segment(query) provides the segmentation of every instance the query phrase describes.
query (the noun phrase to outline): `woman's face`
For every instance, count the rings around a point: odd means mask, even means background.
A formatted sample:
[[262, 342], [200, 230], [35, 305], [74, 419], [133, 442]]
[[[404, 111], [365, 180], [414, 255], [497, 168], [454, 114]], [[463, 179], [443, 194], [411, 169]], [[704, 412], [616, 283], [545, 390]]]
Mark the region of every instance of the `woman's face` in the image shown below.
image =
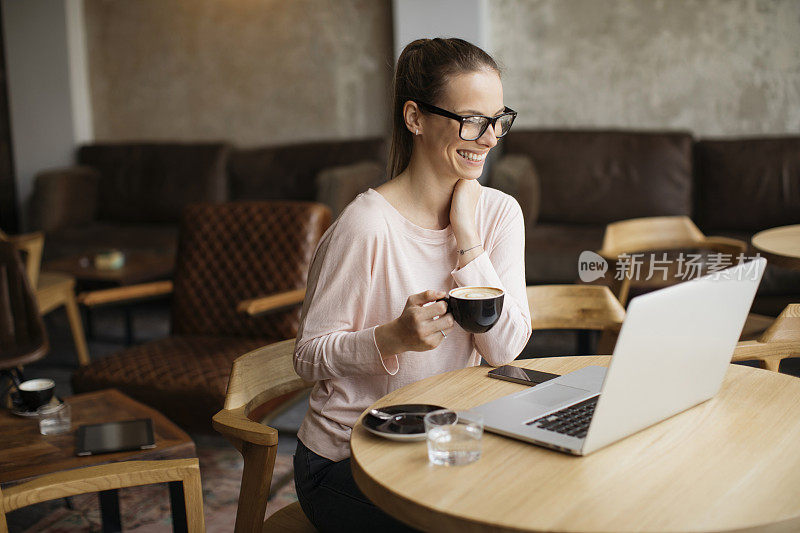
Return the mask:
[[[419, 146], [426, 154], [438, 176], [455, 178], [478, 179], [481, 175], [487, 154], [497, 143], [493, 128], [489, 126], [480, 138], [472, 141], [465, 141], [459, 137], [459, 122], [453, 119], [425, 112], [421, 116], [422, 128]], [[490, 69], [455, 75], [449, 79], [443, 96], [439, 102], [429, 102], [439, 107], [459, 115], [483, 115], [491, 117], [501, 114], [504, 110], [502, 85], [498, 74]]]

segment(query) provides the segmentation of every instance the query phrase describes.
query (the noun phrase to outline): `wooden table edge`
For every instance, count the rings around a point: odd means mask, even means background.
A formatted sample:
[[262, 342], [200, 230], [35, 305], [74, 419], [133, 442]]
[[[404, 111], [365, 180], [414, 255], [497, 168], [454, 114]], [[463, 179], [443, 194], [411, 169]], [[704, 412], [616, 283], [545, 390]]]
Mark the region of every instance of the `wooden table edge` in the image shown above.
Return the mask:
[[[402, 508], [394, 506], [390, 509], [379, 506], [383, 511], [404, 523], [423, 530], [428, 526], [427, 522], [408, 522], [406, 512], [415, 512], [419, 514], [427, 514], [433, 512], [430, 508], [405, 497], [378, 482], [368, 475], [358, 460], [351, 447], [351, 471], [359, 489], [372, 501], [385, 499], [385, 495], [389, 493], [395, 502], [399, 501], [403, 504]], [[447, 523], [436, 523], [436, 531], [483, 532], [489, 530], [494, 532], [529, 533], [527, 529], [500, 525], [490, 522], [465, 518], [445, 510], [436, 509], [437, 519], [445, 519]], [[364, 429], [362, 421], [367, 412], [382, 401], [379, 399], [362, 412], [356, 422], [353, 431], [366, 436], [375, 437]], [[598, 364], [607, 367], [611, 360], [611, 355], [587, 356], [588, 364]], [[516, 360], [509, 364], [529, 368], [525, 365], [514, 364], [524, 361], [535, 361], [541, 359], [556, 359], [576, 356], [553, 356], [553, 357]], [[492, 367], [482, 365], [475, 367], [466, 367], [484, 369], [488, 372]], [[424, 379], [438, 378], [443, 374], [438, 374]], [[466, 369], [457, 369], [446, 373], [460, 372]], [[405, 512], [398, 512], [404, 508]]]
[[[170, 447], [177, 454], [168, 458], [182, 459], [198, 458], [195, 444], [190, 435], [159, 411], [133, 398], [114, 388], [109, 388], [96, 391], [75, 394], [64, 399], [69, 400], [77, 396], [83, 399], [94, 396], [101, 397], [105, 394], [115, 396], [122, 402], [136, 402], [146, 416], [152, 418], [155, 431], [159, 424], [168, 426], [183, 441]], [[111, 456], [120, 453], [132, 455], [129, 459], [123, 457], [118, 460], [96, 461], [97, 457], [102, 458], [104, 454], [100, 454], [84, 457], [91, 462], [88, 464], [55, 470], [59, 472], [72, 470], [116, 462], [145, 460], [161, 460], [153, 457], [137, 458], [135, 454], [146, 450], [134, 450], [123, 452], [115, 452], [107, 455]], [[21, 478], [0, 482], [0, 487], [7, 487], [35, 479], [48, 473], [47, 472]], [[146, 451], [152, 453], [158, 453], [159, 447]], [[74, 426], [70, 431], [75, 431]]]
[[800, 269], [800, 257], [787, 255], [767, 248], [761, 247], [764, 245], [756, 243], [758, 239], [768, 233], [776, 231], [784, 230], [788, 228], [796, 228], [800, 234], [800, 224], [791, 224], [784, 226], [780, 226], [763, 230], [753, 235], [750, 240], [751, 245], [761, 256], [766, 258], [769, 263], [791, 269]]

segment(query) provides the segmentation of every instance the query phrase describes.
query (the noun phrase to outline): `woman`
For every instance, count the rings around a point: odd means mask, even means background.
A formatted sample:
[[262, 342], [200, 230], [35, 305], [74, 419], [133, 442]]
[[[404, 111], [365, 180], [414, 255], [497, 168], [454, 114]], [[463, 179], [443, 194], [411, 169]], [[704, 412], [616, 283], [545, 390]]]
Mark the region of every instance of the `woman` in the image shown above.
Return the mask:
[[[356, 487], [350, 471], [349, 440], [351, 429], [362, 411], [388, 392], [431, 375], [479, 364], [481, 356], [492, 365], [506, 364], [516, 357], [528, 341], [531, 331], [524, 276], [524, 226], [520, 207], [512, 197], [478, 184], [486, 156], [510, 127], [516, 114], [504, 106], [498, 66], [486, 52], [461, 39], [420, 39], [409, 44], [399, 57], [394, 81], [393, 132], [390, 160], [390, 181], [357, 197], [323, 236], [312, 263], [294, 359], [296, 372], [305, 380], [316, 382], [310, 397], [310, 409], [300, 429], [295, 462], [295, 477], [299, 501], [310, 520], [321, 530], [358, 530], [366, 527], [405, 528], [373, 505]], [[496, 286], [506, 291], [502, 316], [489, 332], [472, 335], [457, 327], [441, 299], [455, 286]]]

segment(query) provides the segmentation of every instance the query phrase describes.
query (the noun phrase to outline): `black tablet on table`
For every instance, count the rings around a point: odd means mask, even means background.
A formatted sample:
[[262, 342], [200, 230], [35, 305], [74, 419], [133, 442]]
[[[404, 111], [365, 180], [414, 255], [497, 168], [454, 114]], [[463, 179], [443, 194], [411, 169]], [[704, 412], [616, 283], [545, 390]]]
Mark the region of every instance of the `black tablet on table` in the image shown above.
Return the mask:
[[76, 455], [80, 456], [153, 448], [155, 447], [153, 427], [151, 418], [79, 426], [76, 437]]

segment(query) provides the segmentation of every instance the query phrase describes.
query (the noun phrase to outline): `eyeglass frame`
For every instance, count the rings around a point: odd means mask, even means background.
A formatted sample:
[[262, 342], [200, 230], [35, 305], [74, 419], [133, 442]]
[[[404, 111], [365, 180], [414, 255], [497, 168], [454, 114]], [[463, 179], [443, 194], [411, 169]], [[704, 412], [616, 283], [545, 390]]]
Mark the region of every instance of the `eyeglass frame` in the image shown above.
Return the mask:
[[[501, 114], [494, 117], [490, 117], [483, 115], [460, 115], [438, 107], [423, 101], [415, 99], [409, 99], [413, 102], [417, 104], [431, 113], [455, 120], [460, 123], [459, 132], [459, 136], [462, 140], [469, 141], [474, 141], [479, 139], [483, 136], [490, 125], [494, 131], [496, 122], [504, 116], [509, 115], [513, 116], [509, 131], [517, 116], [517, 112], [506, 106]], [[487, 119], [486, 124], [478, 136], [473, 139], [466, 139], [462, 136], [462, 132], [464, 124], [467, 119], [476, 117]], [[509, 132], [507, 131], [498, 137], [495, 133], [496, 138], [502, 138]]]

